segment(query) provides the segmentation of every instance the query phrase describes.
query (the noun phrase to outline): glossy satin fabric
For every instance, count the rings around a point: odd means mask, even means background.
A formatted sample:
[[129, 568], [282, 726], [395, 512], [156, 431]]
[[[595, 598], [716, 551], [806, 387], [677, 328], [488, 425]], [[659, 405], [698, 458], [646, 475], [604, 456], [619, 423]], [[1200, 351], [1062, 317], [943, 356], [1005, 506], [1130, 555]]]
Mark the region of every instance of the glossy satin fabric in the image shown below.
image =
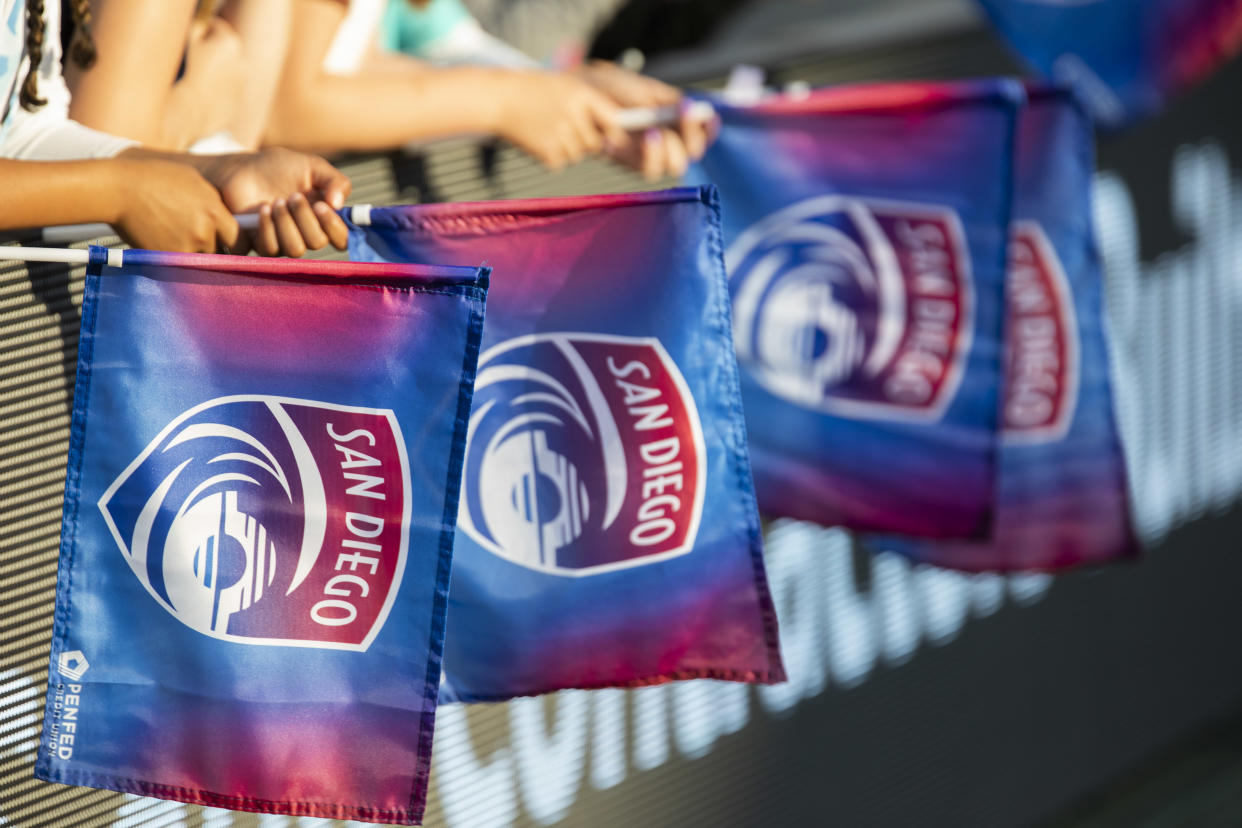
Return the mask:
[[[47, 719], [36, 774], [45, 779], [243, 810], [413, 824], [421, 818], [425, 799], [461, 459], [488, 276], [480, 269], [358, 265], [127, 251], [121, 268], [103, 265], [107, 251], [95, 250], [85, 293], [64, 516]], [[185, 558], [197, 513], [220, 514], [220, 526]], [[70, 706], [75, 708], [72, 745], [64, 743]], [[210, 587], [210, 615], [193, 614]]]
[[1000, 457], [997, 519], [991, 539], [981, 543], [913, 543], [897, 540], [872, 542], [931, 564], [969, 570], [1058, 570], [1077, 565], [1101, 563], [1135, 555], [1138, 549], [1130, 523], [1125, 464], [1114, 413], [1103, 305], [1103, 282], [1090, 208], [1090, 186], [1094, 169], [1093, 137], [1089, 118], [1066, 91], [1033, 91], [1020, 119], [1007, 309], [1008, 352], [1003, 400], [1004, 428]]
[[774, 613], [764, 574], [758, 517], [753, 496], [730, 331], [717, 205], [713, 191], [689, 188], [644, 194], [373, 209], [368, 227], [352, 227], [350, 254], [359, 260], [488, 263], [494, 271], [476, 394], [449, 604], [443, 699], [467, 701], [493, 700], [570, 688], [641, 685], [694, 677], [766, 682], [783, 679]]
[[1014, 50], [1044, 76], [1075, 88], [1099, 124], [1117, 127], [1160, 111], [1171, 96], [1208, 76], [1242, 47], [1242, 4], [1236, 0], [1091, 0], [1069, 3], [1052, 0], [978, 0], [998, 30]]
[[952, 84], [883, 84], [823, 89], [802, 97], [780, 97], [750, 108], [719, 105], [722, 132], [691, 176], [720, 187], [742, 388], [758, 501], [763, 512], [863, 530], [942, 538], [987, 537], [994, 513], [1006, 237], [1012, 197], [1013, 133], [1022, 90], [1006, 80]]

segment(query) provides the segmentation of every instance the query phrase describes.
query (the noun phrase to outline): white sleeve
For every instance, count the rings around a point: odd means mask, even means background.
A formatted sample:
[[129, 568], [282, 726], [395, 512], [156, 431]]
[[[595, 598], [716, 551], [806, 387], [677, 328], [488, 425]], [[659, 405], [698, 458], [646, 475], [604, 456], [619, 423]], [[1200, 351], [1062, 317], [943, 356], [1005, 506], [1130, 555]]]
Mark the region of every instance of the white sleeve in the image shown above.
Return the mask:
[[58, 118], [41, 110], [32, 113], [23, 111], [14, 115], [12, 124], [0, 149], [0, 156], [11, 159], [45, 161], [58, 161], [113, 157], [125, 149], [137, 145], [136, 141], [100, 132], [64, 118]]
[[347, 0], [348, 8], [324, 58], [323, 69], [332, 75], [355, 75], [362, 66], [374, 43], [383, 17], [385, 6], [384, 0]]
[[544, 68], [537, 60], [487, 32], [472, 18], [463, 18], [444, 34], [422, 47], [418, 56], [440, 65], [453, 65], [470, 64], [522, 70], [531, 70]]
[[[70, 120], [68, 114], [70, 95], [61, 73], [60, 18], [60, 2], [47, 3], [45, 50], [38, 74], [38, 93], [48, 103], [32, 112], [17, 108], [11, 113], [7, 131], [0, 146], [0, 157], [13, 159], [53, 161], [111, 157], [139, 142], [96, 131]], [[29, 58], [24, 57], [17, 77], [24, 78]]]

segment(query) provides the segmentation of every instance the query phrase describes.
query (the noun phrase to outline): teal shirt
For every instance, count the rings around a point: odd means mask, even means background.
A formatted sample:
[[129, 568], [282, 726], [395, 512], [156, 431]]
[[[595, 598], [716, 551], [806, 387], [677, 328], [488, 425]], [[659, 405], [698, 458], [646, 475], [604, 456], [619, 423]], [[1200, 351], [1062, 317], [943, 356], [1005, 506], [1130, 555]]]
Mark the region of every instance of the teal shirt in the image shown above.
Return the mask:
[[471, 15], [460, 0], [433, 0], [420, 10], [405, 0], [389, 0], [381, 25], [380, 44], [383, 48], [417, 56], [425, 46], [440, 38], [464, 19], [470, 19]]

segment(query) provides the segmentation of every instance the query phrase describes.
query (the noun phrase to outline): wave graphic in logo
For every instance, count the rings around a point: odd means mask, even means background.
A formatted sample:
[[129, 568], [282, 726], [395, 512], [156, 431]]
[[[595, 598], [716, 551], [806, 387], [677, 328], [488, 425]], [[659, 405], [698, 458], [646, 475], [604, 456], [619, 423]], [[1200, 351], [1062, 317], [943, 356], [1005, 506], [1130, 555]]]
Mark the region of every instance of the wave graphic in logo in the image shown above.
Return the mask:
[[733, 303], [734, 337], [739, 360], [769, 392], [804, 407], [857, 418], [938, 419], [956, 391], [970, 342], [973, 311], [969, 260], [959, 219], [952, 210], [935, 206], [830, 195], [805, 200], [773, 213], [740, 234], [726, 254]]
[[697, 409], [680, 372], [657, 339], [556, 332], [515, 338], [489, 349], [480, 359], [470, 423], [459, 525], [475, 542], [497, 555], [528, 568], [563, 575], [586, 575], [660, 561], [692, 550], [703, 502], [705, 450]]
[[408, 469], [403, 440], [392, 412], [265, 396], [216, 398], [185, 412], [168, 425], [106, 491], [98, 505], [131, 570], [156, 601], [186, 626], [212, 637], [235, 642], [365, 650], [382, 626], [398, 588], [405, 561], [410, 507]]
[[1039, 224], [1033, 221], [1014, 221], [1011, 227], [1006, 291], [1007, 309], [1003, 419], [1004, 437], [1010, 443], [1033, 443], [1059, 440], [1065, 435], [1076, 407], [1079, 382], [1079, 350], [1077, 320], [1068, 280], [1055, 249]]

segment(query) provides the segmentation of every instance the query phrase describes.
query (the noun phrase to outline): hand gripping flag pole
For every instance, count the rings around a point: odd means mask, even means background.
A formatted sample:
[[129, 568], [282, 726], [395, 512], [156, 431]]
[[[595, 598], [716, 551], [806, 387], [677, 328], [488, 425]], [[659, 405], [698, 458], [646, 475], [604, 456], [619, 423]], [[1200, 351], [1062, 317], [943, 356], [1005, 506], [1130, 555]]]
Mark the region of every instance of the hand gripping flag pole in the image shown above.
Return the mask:
[[[16, 240], [40, 242], [46, 244], [73, 244], [112, 234], [114, 230], [106, 223], [82, 223], [37, 228], [6, 235]], [[675, 105], [654, 107], [633, 107], [621, 110], [618, 116], [618, 126], [627, 131], [634, 132], [652, 128], [677, 124], [683, 116], [682, 108]], [[86, 259], [82, 257], [58, 258], [39, 258], [38, 254], [16, 252], [32, 248], [9, 248], [1, 258], [34, 261], [64, 262], [72, 264], [86, 264]], [[692, 120], [708, 121], [715, 117], [715, 110], [708, 101], [697, 100], [689, 102], [684, 114]], [[252, 231], [258, 227], [258, 214], [248, 213], [234, 216], [242, 230]]]

